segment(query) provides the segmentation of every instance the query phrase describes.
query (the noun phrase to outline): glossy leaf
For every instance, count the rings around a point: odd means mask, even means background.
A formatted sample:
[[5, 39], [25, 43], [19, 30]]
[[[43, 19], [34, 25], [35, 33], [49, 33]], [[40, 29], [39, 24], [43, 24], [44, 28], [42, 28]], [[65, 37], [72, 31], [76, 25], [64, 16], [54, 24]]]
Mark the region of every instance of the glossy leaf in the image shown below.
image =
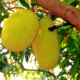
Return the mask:
[[23, 0], [19, 0], [19, 2], [20, 2], [22, 6], [27, 7], [25, 8], [30, 9], [30, 6]]
[[44, 17], [43, 14], [41, 14], [37, 13], [37, 15], [40, 19]]
[[31, 6], [33, 6], [37, 5], [37, 3], [33, 1], [31, 1]]

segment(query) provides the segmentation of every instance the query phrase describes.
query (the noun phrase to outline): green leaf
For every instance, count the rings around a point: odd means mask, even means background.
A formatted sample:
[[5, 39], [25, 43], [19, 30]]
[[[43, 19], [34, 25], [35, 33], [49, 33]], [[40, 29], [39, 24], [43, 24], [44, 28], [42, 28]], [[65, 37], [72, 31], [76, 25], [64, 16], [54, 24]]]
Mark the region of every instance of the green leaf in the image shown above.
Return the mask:
[[9, 74], [9, 67], [5, 67], [3, 70], [5, 77], [8, 72]]
[[78, 5], [78, 2], [75, 1], [70, 4], [71, 5], [75, 6]]
[[37, 15], [40, 19], [44, 17], [43, 14], [36, 13]]
[[[56, 78], [59, 78], [59, 76], [61, 76], [67, 73], [63, 70], [63, 72], [62, 70]], [[57, 80], [58, 79], [56, 79], [56, 80]]]
[[29, 53], [26, 49], [25, 51], [25, 57], [26, 63], [29, 59]]
[[74, 53], [75, 48], [74, 45], [74, 39], [70, 36], [68, 39], [68, 43], [66, 44], [71, 45], [66, 49], [68, 49], [71, 56], [72, 56], [76, 55]]
[[62, 0], [66, 3], [70, 3], [74, 1], [75, 0]]
[[74, 61], [74, 63], [72, 67], [72, 71], [71, 74], [73, 78], [77, 72], [76, 72], [78, 68], [79, 62], [79, 57], [77, 55]]
[[2, 15], [0, 12], [0, 19]]
[[0, 61], [1, 59], [0, 64], [0, 71], [4, 72], [3, 71], [4, 69], [8, 62], [7, 63], [7, 58], [5, 56], [1, 57]]
[[78, 75], [76, 80], [79, 80], [80, 79], [80, 75]]
[[[2, 5], [0, 5], [0, 12], [4, 10], [5, 10], [4, 6]], [[4, 13], [3, 11], [4, 15], [9, 15], [8, 12], [5, 11]], [[2, 13], [0, 13], [0, 14], [1, 14]]]
[[24, 57], [25, 52], [23, 51], [19, 54], [21, 54], [20, 58], [21, 60], [21, 65], [23, 63]]
[[51, 18], [53, 19], [51, 20], [54, 20], [59, 17], [55, 16]]
[[80, 54], [80, 49], [77, 43], [75, 41], [75, 45], [74, 45], [77, 53]]
[[[3, 16], [1, 12], [0, 14], [0, 24], [4, 19], [5, 18], [6, 18], [10, 15], [6, 12], [3, 12]], [[0, 12], [4, 10], [6, 9], [1, 5], [0, 6]]]
[[0, 7], [0, 11], [5, 10], [5, 9], [1, 4]]
[[58, 80], [66, 80], [68, 78], [64, 77], [62, 77]]
[[11, 50], [11, 56], [12, 56], [15, 61], [17, 57], [16, 52], [12, 52]]
[[66, 57], [62, 62], [61, 61], [59, 65], [61, 66], [59, 67], [63, 67], [67, 61]]
[[8, 50], [7, 52], [2, 52], [4, 53], [0, 54], [0, 56], [3, 56], [9, 54]]
[[31, 6], [33, 6], [37, 5], [37, 3], [33, 1], [31, 1]]
[[0, 62], [5, 63], [3, 64], [8, 64], [1, 58], [0, 57]]
[[60, 27], [60, 29], [64, 29], [64, 30], [70, 27], [70, 25], [68, 25]]
[[72, 33], [71, 36], [74, 40], [77, 40], [78, 39], [76, 35], [77, 34]]
[[27, 49], [27, 50], [29, 53], [33, 52], [32, 46], [30, 44], [28, 48]]
[[64, 51], [65, 52], [66, 52], [65, 49], [66, 49], [71, 45], [66, 45], [68, 46], [63, 47], [60, 49], [60, 53]]
[[3, 1], [1, 0], [0, 0], [1, 3]]
[[24, 0], [20, 0], [18, 1], [22, 4], [21, 5], [28, 9], [30, 9], [30, 7]]
[[3, 15], [5, 16], [1, 16], [0, 19], [0, 23], [5, 19], [3, 18], [7, 18], [9, 16], [7, 15]]

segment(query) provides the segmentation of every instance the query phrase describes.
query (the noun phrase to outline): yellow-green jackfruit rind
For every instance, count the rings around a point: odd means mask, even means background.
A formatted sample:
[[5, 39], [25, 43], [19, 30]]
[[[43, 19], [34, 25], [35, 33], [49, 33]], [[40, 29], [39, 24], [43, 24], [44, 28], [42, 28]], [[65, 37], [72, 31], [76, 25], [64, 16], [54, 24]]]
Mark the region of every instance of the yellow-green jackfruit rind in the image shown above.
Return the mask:
[[38, 34], [36, 38], [32, 44], [32, 47], [36, 58], [41, 67], [46, 68], [44, 69], [49, 69], [54, 68], [57, 64], [59, 59], [59, 55], [60, 51], [59, 46], [58, 35], [56, 29], [52, 31], [49, 31], [48, 28], [54, 26], [54, 25], [53, 21], [49, 18], [47, 17], [45, 17], [41, 19], [40, 22], [40, 29]]
[[2, 43], [5, 47], [11, 51], [18, 52], [22, 51], [28, 47], [32, 42], [35, 38], [38, 32], [39, 28], [39, 21], [37, 15], [33, 12], [29, 10], [25, 9], [21, 9], [19, 10], [18, 10], [11, 15], [4, 24], [1, 35], [1, 39]]

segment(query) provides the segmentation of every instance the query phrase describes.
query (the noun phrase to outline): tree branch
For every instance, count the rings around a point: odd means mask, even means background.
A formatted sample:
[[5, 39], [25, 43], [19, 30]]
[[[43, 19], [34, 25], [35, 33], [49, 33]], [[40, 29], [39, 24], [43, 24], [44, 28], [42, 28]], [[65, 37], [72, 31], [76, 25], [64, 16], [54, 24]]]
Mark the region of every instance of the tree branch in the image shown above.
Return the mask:
[[1, 5], [10, 4], [14, 3], [15, 2], [19, 0], [14, 0], [14, 1], [6, 3], [0, 3]]
[[49, 14], [54, 15], [53, 13], [49, 12], [39, 9], [38, 8], [38, 12], [41, 12]]
[[11, 10], [15, 8], [25, 9], [22, 7], [12, 7], [7, 9], [6, 9], [0, 12], [1, 13], [2, 13], [8, 10]]
[[74, 25], [77, 30], [80, 31], [80, 10], [71, 5], [65, 3], [60, 1], [61, 0], [33, 0], [31, 1], [35, 1], [38, 5], [43, 7], [44, 8], [48, 10], [55, 15], [69, 22], [73, 25]]
[[20, 63], [18, 64], [22, 67], [22, 71], [21, 72], [11, 73], [6, 73], [9, 74], [18, 74], [23, 72], [24, 71], [38, 71], [47, 73], [53, 76], [53, 78], [55, 78], [57, 77], [53, 74], [54, 73], [48, 70], [35, 69], [25, 69], [23, 65]]
[[47, 70], [35, 69], [25, 69], [23, 65], [20, 63], [18, 64], [22, 67], [23, 71], [22, 72], [26, 70], [29, 71], [39, 71], [48, 73], [54, 77], [55, 79], [56, 77], [51, 71]]
[[48, 73], [54, 77], [55, 79], [56, 77], [51, 71], [47, 70], [35, 69], [25, 69], [23, 70], [32, 71], [39, 71]]

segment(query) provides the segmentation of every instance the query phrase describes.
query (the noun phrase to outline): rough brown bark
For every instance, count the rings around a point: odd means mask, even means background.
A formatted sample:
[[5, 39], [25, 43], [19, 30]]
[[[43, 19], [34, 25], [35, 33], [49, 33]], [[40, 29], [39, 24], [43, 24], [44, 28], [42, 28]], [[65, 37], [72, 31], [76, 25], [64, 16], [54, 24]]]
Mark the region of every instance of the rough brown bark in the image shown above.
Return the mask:
[[55, 15], [62, 18], [63, 19], [70, 22], [73, 26], [74, 25], [77, 30], [80, 31], [80, 10], [76, 8], [75, 7], [60, 1], [61, 0], [31, 0], [34, 1], [40, 6], [41, 6], [46, 9], [53, 13]]

